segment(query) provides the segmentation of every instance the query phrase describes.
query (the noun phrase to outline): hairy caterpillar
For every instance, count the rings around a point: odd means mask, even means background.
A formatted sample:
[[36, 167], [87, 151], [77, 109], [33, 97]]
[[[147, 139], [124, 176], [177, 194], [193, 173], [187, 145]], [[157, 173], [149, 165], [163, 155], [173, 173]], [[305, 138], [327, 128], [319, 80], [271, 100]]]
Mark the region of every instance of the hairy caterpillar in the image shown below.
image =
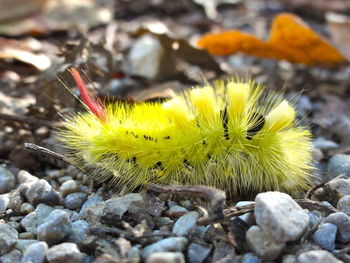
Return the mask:
[[70, 157], [75, 159], [81, 165], [92, 165], [96, 167], [95, 178], [101, 180], [111, 179], [110, 183], [115, 187], [126, 186], [129, 190], [149, 182], [157, 183], [213, 186], [227, 191], [230, 195], [254, 193], [269, 190], [277, 190], [292, 193], [307, 188], [310, 182], [311, 142], [311, 133], [306, 127], [298, 126], [295, 120], [296, 110], [279, 94], [265, 93], [262, 87], [253, 83], [247, 83], [230, 81], [226, 83], [222, 81], [216, 82], [213, 87], [209, 85], [187, 91], [165, 102], [147, 102], [132, 104], [117, 102], [105, 106], [89, 93], [78, 72], [73, 68], [71, 72], [77, 84], [87, 111], [67, 118], [65, 122], [66, 129], [58, 133], [58, 138], [69, 149]]

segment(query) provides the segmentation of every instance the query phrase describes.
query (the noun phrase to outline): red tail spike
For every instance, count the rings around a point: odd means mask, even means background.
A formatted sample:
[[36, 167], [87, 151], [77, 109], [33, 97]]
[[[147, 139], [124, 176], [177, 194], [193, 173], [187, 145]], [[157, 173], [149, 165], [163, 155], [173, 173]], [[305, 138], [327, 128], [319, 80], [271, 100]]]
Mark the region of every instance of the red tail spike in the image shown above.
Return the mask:
[[81, 95], [82, 99], [85, 104], [101, 121], [105, 121], [106, 119], [106, 113], [105, 109], [100, 101], [89, 92], [84, 82], [79, 73], [75, 68], [71, 68], [71, 73], [75, 81]]

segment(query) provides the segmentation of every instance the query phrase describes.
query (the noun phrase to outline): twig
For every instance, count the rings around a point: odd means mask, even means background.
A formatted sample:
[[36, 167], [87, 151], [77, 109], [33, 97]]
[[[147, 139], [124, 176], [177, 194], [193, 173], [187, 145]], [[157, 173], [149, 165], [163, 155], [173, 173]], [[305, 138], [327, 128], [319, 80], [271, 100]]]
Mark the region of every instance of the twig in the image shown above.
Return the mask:
[[306, 199], [310, 199], [317, 189], [324, 187], [325, 185], [328, 181], [325, 181], [321, 182], [321, 183], [314, 186], [310, 189], [309, 189], [305, 195], [304, 199], [305, 198]]
[[24, 143], [25, 148], [32, 151], [54, 159], [68, 164], [74, 165], [72, 162], [62, 155], [52, 151], [46, 148], [39, 146], [35, 144], [29, 143]]
[[316, 210], [325, 214], [328, 216], [330, 214], [338, 212], [339, 211], [335, 208], [328, 205], [324, 204], [320, 202], [310, 200], [306, 199], [296, 199], [295, 201], [304, 209], [312, 210]]
[[209, 213], [209, 217], [203, 217], [198, 220], [198, 224], [202, 225], [209, 224], [220, 221], [224, 218], [223, 210], [225, 203], [226, 199], [226, 195], [224, 191], [215, 188], [204, 186], [176, 186], [166, 185], [148, 184], [144, 187], [151, 191], [165, 193], [173, 195], [178, 195], [190, 197], [196, 197], [203, 198], [209, 201], [210, 203]]
[[64, 127], [62, 123], [58, 122], [53, 122], [40, 119], [33, 118], [29, 117], [13, 115], [6, 114], [0, 113], [0, 118], [1, 120], [10, 121], [14, 122], [25, 123], [37, 126], [44, 126], [54, 128], [60, 128]]

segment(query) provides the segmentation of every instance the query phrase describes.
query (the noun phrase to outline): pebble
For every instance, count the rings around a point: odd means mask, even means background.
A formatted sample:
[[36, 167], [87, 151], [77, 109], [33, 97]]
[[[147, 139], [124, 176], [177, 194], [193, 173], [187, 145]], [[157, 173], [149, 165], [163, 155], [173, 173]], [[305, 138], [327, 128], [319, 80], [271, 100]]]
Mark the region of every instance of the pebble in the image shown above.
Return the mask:
[[22, 170], [18, 173], [17, 178], [17, 179], [20, 184], [34, 182], [38, 181], [40, 179], [37, 177], [32, 175], [28, 172], [24, 170]]
[[67, 195], [76, 192], [78, 192], [80, 187], [79, 186], [78, 182], [74, 180], [69, 180], [62, 183], [62, 184], [59, 189], [60, 193], [61, 191], [63, 195]]
[[179, 252], [157, 252], [152, 254], [147, 258], [146, 263], [185, 263], [185, 259], [183, 254]]
[[0, 213], [1, 213], [5, 212], [8, 206], [9, 202], [9, 195], [7, 194], [3, 194], [1, 195], [0, 196]]
[[[255, 217], [253, 213], [246, 213], [238, 217], [250, 226], [256, 224]], [[254, 203], [253, 201], [238, 201], [235, 206], [238, 207], [244, 206], [247, 205]]]
[[298, 263], [297, 261], [297, 257], [295, 255], [289, 254], [287, 254], [283, 256], [282, 263]]
[[168, 211], [171, 212], [180, 212], [187, 213], [190, 211], [184, 207], [177, 205], [173, 205], [173, 207], [172, 205]]
[[346, 195], [350, 195], [350, 179], [334, 179], [327, 183], [326, 186], [333, 197], [335, 199], [339, 199]]
[[21, 221], [20, 224], [25, 230], [34, 234], [37, 234], [37, 227], [44, 222], [44, 221], [48, 216], [54, 209], [53, 207], [43, 204], [39, 204], [34, 211], [25, 216]]
[[344, 174], [348, 177], [350, 177], [350, 155], [342, 154], [337, 154], [333, 156], [332, 156], [329, 161], [328, 164], [328, 178], [329, 180], [334, 178], [342, 174]]
[[338, 210], [343, 212], [349, 216], [350, 214], [350, 195], [346, 195], [344, 196], [339, 200], [337, 204], [337, 208]]
[[13, 209], [11, 210], [17, 211], [21, 208], [20, 207], [24, 202], [22, 195], [19, 188], [16, 189], [12, 191], [8, 194], [9, 201], [7, 209]]
[[188, 256], [188, 262], [193, 263], [200, 263], [204, 261], [207, 258], [211, 251], [211, 246], [204, 246], [193, 242], [189, 245], [187, 254]]
[[61, 184], [65, 183], [65, 182], [73, 180], [74, 179], [70, 176], [63, 176], [58, 178], [58, 182]]
[[89, 223], [84, 220], [78, 220], [72, 223], [72, 229], [71, 233], [68, 234], [67, 241], [70, 242], [75, 243], [79, 246], [81, 245], [83, 241], [87, 238], [90, 232]]
[[83, 262], [84, 258], [84, 254], [80, 252], [76, 244], [67, 242], [66, 243], [62, 243], [58, 245], [56, 245], [50, 248], [47, 252], [47, 261], [50, 263], [79, 263]]
[[35, 237], [35, 235], [33, 233], [29, 232], [21, 232], [23, 233], [19, 233], [19, 239], [34, 239]]
[[197, 212], [193, 211], [194, 212], [190, 212], [180, 217], [175, 223], [173, 227], [172, 232], [173, 233], [180, 236], [188, 234], [188, 233], [193, 231], [195, 229], [197, 221], [197, 219], [199, 215]]
[[338, 232], [337, 230], [336, 240], [342, 243], [346, 243], [350, 241], [350, 217], [345, 214], [346, 213], [341, 212], [337, 212], [337, 213], [330, 214], [325, 220], [325, 223], [331, 223], [337, 226]]
[[158, 217], [156, 219], [157, 221], [157, 225], [160, 227], [165, 225], [169, 225], [173, 223], [175, 221], [173, 220], [168, 217]]
[[65, 199], [65, 205], [68, 209], [72, 209], [72, 210], [76, 209], [81, 208], [81, 207], [85, 201], [86, 201], [87, 197], [86, 193], [79, 192], [75, 192], [75, 193], [68, 194], [66, 198]]
[[266, 232], [259, 226], [254, 225], [249, 228], [246, 234], [246, 238], [248, 245], [252, 250], [254, 252], [265, 261], [271, 261], [278, 257], [281, 252], [285, 246], [285, 243], [280, 241], [276, 240], [274, 235], [270, 232]]
[[236, 254], [234, 247], [229, 243], [225, 241], [219, 241], [216, 245], [216, 246], [213, 253], [212, 260], [211, 262], [221, 262], [226, 263], [233, 262], [237, 262], [236, 258], [235, 260]]
[[0, 194], [8, 193], [9, 192], [15, 188], [16, 184], [16, 179], [12, 172], [4, 167], [2, 166], [0, 166]]
[[10, 252], [0, 257], [0, 262], [3, 263], [21, 263], [22, 253], [19, 251], [15, 249]]
[[42, 224], [40, 224], [37, 228], [37, 234], [38, 240], [42, 240], [47, 242], [49, 245], [56, 244], [69, 234], [72, 230], [72, 223], [66, 212], [62, 210], [57, 209], [52, 211]]
[[37, 180], [39, 181], [28, 183], [22, 184], [20, 187], [21, 192], [25, 196], [26, 200], [34, 206], [35, 206], [40, 203], [43, 203], [49, 205], [53, 205], [60, 204], [61, 200], [61, 199], [57, 191], [53, 189], [51, 185], [45, 180], [43, 179]]
[[35, 239], [18, 239], [16, 246], [16, 249], [20, 250], [23, 253], [28, 246], [32, 244], [34, 244], [39, 242], [41, 242]]
[[307, 213], [287, 194], [278, 192], [266, 192], [264, 193], [258, 194], [255, 200], [255, 209], [254, 213], [257, 224], [263, 229], [265, 233], [269, 233], [273, 236], [275, 240], [283, 242], [296, 240], [302, 235], [309, 225], [309, 218]]
[[170, 237], [149, 245], [144, 248], [142, 252], [142, 257], [145, 259], [149, 257], [152, 254], [156, 252], [180, 252], [184, 250], [188, 242], [187, 238], [181, 237]]
[[34, 263], [44, 263], [45, 261], [46, 255], [48, 248], [48, 246], [46, 242], [38, 242], [28, 246], [25, 251], [22, 258], [21, 263], [25, 263], [29, 262]]
[[326, 223], [319, 225], [318, 228], [312, 236], [312, 239], [317, 245], [326, 250], [333, 250], [335, 247], [335, 242], [337, 231], [337, 226], [333, 224], [329, 223]]
[[97, 223], [100, 222], [102, 212], [105, 206], [105, 202], [103, 201], [101, 201], [100, 197], [96, 196], [95, 196], [86, 201], [83, 205], [79, 213], [81, 215], [81, 219], [84, 219], [89, 222], [93, 222]]
[[325, 151], [338, 148], [339, 146], [340, 145], [330, 140], [327, 140], [323, 138], [317, 138], [317, 139], [313, 141], [313, 146], [321, 150]]
[[343, 261], [339, 260], [329, 252], [324, 250], [312, 250], [303, 253], [298, 256], [298, 263], [342, 263], [342, 262]]
[[22, 204], [21, 204], [20, 208], [20, 212], [28, 214], [34, 211], [35, 209], [33, 205], [29, 203], [24, 203]]
[[261, 261], [257, 256], [252, 253], [245, 253], [243, 257], [241, 263], [261, 263]]
[[130, 51], [129, 55], [129, 59], [131, 66], [131, 70], [133, 75], [141, 76], [148, 79], [154, 79], [162, 75], [161, 72], [162, 70], [161, 63], [164, 56], [164, 50], [159, 40], [156, 38], [149, 35], [145, 35], [138, 39], [133, 45]]
[[131, 203], [137, 201], [143, 201], [143, 199], [142, 195], [134, 193], [132, 193], [124, 196], [111, 198], [105, 202], [105, 206], [102, 212], [102, 217], [105, 222], [116, 222], [120, 221], [121, 218], [128, 209]]
[[18, 240], [18, 233], [15, 229], [8, 225], [3, 223], [1, 224], [0, 222], [0, 256], [8, 252], [13, 248], [15, 247]]

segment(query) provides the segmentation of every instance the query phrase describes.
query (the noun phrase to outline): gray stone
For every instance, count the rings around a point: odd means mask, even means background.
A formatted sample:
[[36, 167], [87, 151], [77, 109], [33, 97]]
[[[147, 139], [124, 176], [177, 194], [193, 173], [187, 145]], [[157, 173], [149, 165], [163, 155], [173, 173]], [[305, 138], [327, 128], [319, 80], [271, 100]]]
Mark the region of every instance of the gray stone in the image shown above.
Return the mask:
[[[250, 226], [256, 224], [255, 217], [253, 213], [246, 213], [238, 217]], [[247, 205], [254, 203], [253, 201], [238, 201], [235, 206], [238, 207], [244, 206]]]
[[78, 182], [73, 180], [69, 180], [65, 182], [60, 186], [60, 187], [59, 191], [62, 192], [63, 195], [67, 195], [76, 192], [78, 192], [80, 188]]
[[34, 239], [35, 237], [35, 235], [33, 233], [29, 232], [21, 232], [23, 233], [19, 233], [19, 239]]
[[48, 245], [44, 242], [38, 242], [28, 246], [25, 251], [22, 258], [21, 263], [25, 263], [29, 262], [34, 263], [44, 263], [45, 261], [46, 254], [48, 249]]
[[177, 205], [173, 205], [173, 207], [172, 205], [168, 211], [171, 212], [179, 212], [188, 213], [189, 211], [184, 207]]
[[115, 221], [119, 221], [124, 214], [128, 209], [131, 203], [137, 201], [143, 201], [143, 199], [142, 195], [134, 193], [132, 193], [124, 196], [111, 198], [105, 202], [105, 206], [102, 212], [102, 216], [105, 221], [110, 222]]
[[25, 203], [21, 204], [20, 208], [20, 212], [28, 214], [29, 213], [33, 212], [35, 209], [33, 205], [29, 203]]
[[339, 199], [346, 195], [350, 195], [350, 179], [334, 179], [327, 183], [326, 186], [331, 194], [334, 198], [335, 199]]
[[59, 242], [69, 234], [72, 230], [72, 223], [66, 212], [62, 210], [57, 209], [53, 211], [52, 211], [42, 224], [37, 227], [37, 234], [38, 240], [46, 241], [49, 245], [56, 244]]
[[60, 177], [57, 179], [60, 184], [62, 184], [68, 181], [70, 181], [74, 179], [70, 176], [63, 176], [61, 177]]
[[28, 172], [24, 170], [22, 170], [18, 173], [17, 178], [19, 183], [21, 184], [26, 183], [35, 182], [39, 180], [39, 178], [36, 178], [38, 177], [32, 175]]
[[286, 242], [287, 241], [294, 241], [300, 237], [308, 227], [309, 223], [309, 218], [306, 212], [287, 194], [278, 192], [267, 192], [258, 194], [255, 200], [255, 209], [254, 213], [257, 224], [263, 229], [265, 233], [270, 233], [276, 241]]
[[21, 225], [25, 230], [34, 234], [37, 234], [37, 227], [45, 221], [45, 220], [48, 216], [54, 209], [53, 207], [43, 204], [39, 204], [34, 211], [30, 213], [23, 218], [20, 223]]
[[183, 254], [179, 252], [157, 252], [152, 254], [147, 258], [146, 263], [185, 263], [185, 259]]
[[339, 144], [336, 143], [330, 140], [327, 140], [323, 138], [317, 138], [317, 139], [313, 141], [313, 146], [321, 150], [328, 150], [335, 149], [339, 147]]
[[149, 257], [152, 254], [156, 252], [180, 252], [184, 250], [188, 242], [187, 238], [181, 237], [170, 237], [149, 245], [144, 248], [142, 252], [142, 257], [145, 259]]
[[12, 251], [0, 257], [0, 262], [3, 263], [19, 263], [21, 262], [22, 254], [20, 251], [16, 250], [12, 250]]
[[0, 213], [1, 213], [5, 212], [8, 206], [9, 202], [9, 195], [7, 194], [3, 194], [1, 195], [0, 196]]
[[219, 241], [216, 245], [215, 249], [213, 253], [212, 260], [211, 262], [213, 263], [220, 262], [225, 263], [236, 262], [235, 257], [236, 259], [236, 254], [235, 249], [231, 244], [225, 241]]
[[18, 232], [13, 228], [6, 224], [2, 223], [2, 225], [0, 222], [0, 256], [1, 256], [8, 252], [13, 248], [15, 247], [18, 239]]
[[47, 252], [47, 261], [50, 263], [79, 263], [83, 262], [84, 258], [84, 254], [80, 252], [76, 244], [67, 242], [66, 243], [62, 243], [58, 245], [56, 245], [50, 248]]
[[60, 204], [61, 200], [61, 199], [59, 195], [46, 180], [42, 179], [39, 180], [39, 181], [22, 184], [20, 187], [21, 192], [24, 195], [28, 202], [35, 206], [40, 203], [43, 203], [49, 205], [53, 205]]
[[128, 252], [127, 256], [128, 260], [132, 263], [136, 263], [141, 262], [141, 257], [140, 252], [139, 245], [134, 245], [136, 246], [131, 247], [129, 251]]
[[16, 184], [16, 179], [14, 175], [13, 175], [11, 171], [2, 166], [0, 166], [0, 194], [8, 193], [9, 192], [15, 188]]
[[252, 253], [245, 253], [243, 257], [241, 263], [261, 263], [261, 261], [257, 256]]
[[16, 249], [20, 250], [23, 253], [26, 249], [26, 248], [32, 244], [34, 244], [39, 242], [41, 242], [35, 239], [18, 239], [16, 246]]
[[82, 214], [84, 213], [84, 209], [89, 208], [87, 207], [93, 206], [101, 202], [104, 202], [102, 197], [101, 196], [96, 194], [97, 195], [90, 195], [90, 196], [86, 202], [82, 205], [80, 212]]
[[252, 250], [256, 254], [264, 260], [267, 261], [271, 261], [278, 257], [281, 252], [285, 246], [285, 243], [275, 239], [274, 233], [269, 232], [265, 232], [261, 227], [254, 225], [249, 228], [246, 234], [246, 238], [248, 245]]
[[342, 154], [337, 154], [333, 156], [332, 156], [329, 161], [328, 164], [328, 179], [332, 179], [342, 174], [347, 175], [345, 176], [350, 177], [350, 155]]
[[350, 241], [350, 217], [345, 214], [346, 213], [341, 212], [337, 212], [337, 213], [330, 214], [325, 220], [325, 223], [329, 223], [333, 224], [337, 226], [338, 232], [337, 230], [336, 240], [343, 243], [346, 243]]
[[349, 216], [350, 214], [350, 195], [346, 195], [344, 196], [338, 201], [337, 205], [337, 209], [345, 213]]
[[330, 252], [323, 250], [313, 250], [302, 253], [298, 257], [298, 263], [342, 263], [342, 261], [333, 256]]
[[319, 246], [324, 249], [327, 250], [333, 250], [335, 247], [335, 242], [337, 230], [337, 226], [333, 224], [329, 223], [325, 223], [321, 225], [320, 224], [318, 228], [312, 236], [313, 241]]
[[69, 242], [75, 243], [79, 246], [81, 245], [83, 241], [87, 238], [90, 232], [89, 227], [89, 223], [84, 220], [79, 220], [72, 223], [72, 232], [68, 235], [67, 240]]
[[175, 223], [173, 227], [172, 233], [179, 235], [185, 235], [194, 230], [196, 226], [197, 220], [197, 219], [199, 215], [197, 212], [193, 211], [194, 212], [190, 212], [180, 217]]
[[298, 263], [297, 261], [297, 257], [295, 255], [289, 254], [287, 254], [283, 256], [282, 263]]
[[169, 225], [173, 223], [175, 221], [173, 220], [168, 217], [158, 217], [157, 219], [156, 217], [157, 223], [157, 225], [160, 227], [165, 225]]
[[207, 258], [211, 251], [211, 246], [207, 246], [201, 245], [197, 243], [191, 243], [188, 248], [188, 252], [187, 253], [189, 262], [192, 263], [200, 263], [204, 261]]
[[15, 211], [17, 211], [21, 208], [20, 207], [24, 201], [22, 197], [22, 195], [19, 188], [16, 189], [12, 191], [8, 194], [9, 202], [7, 208], [7, 209], [11, 209]]
[[75, 209], [80, 209], [84, 202], [86, 201], [87, 197], [86, 193], [79, 192], [75, 192], [68, 195], [67, 196], [65, 199], [65, 206], [70, 209], [74, 210]]

